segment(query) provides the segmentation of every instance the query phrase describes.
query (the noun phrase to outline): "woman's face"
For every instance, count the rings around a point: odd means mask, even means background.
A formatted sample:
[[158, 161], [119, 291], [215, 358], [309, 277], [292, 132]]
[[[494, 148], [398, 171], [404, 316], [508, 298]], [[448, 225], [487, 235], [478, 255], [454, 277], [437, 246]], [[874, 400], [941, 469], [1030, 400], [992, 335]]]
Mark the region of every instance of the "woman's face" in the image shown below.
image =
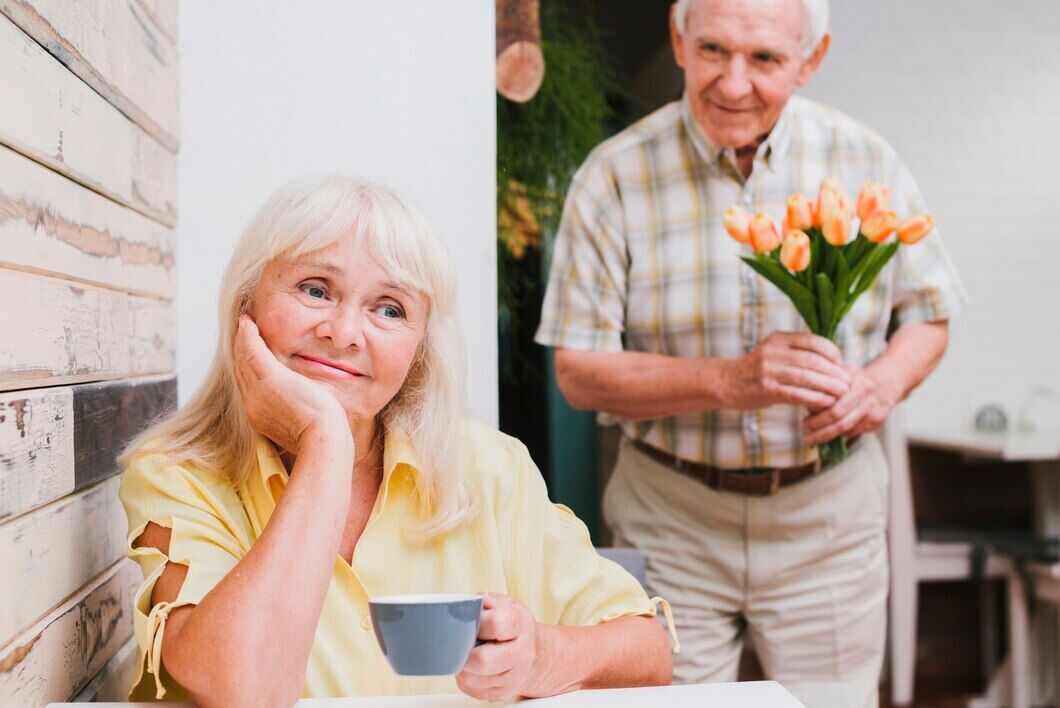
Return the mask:
[[421, 292], [411, 292], [393, 282], [351, 234], [322, 249], [292, 260], [276, 259], [267, 266], [252, 302], [251, 313], [267, 346], [285, 366], [328, 387], [343, 406], [352, 423], [371, 421], [400, 390], [425, 332], [429, 310], [427, 299]]

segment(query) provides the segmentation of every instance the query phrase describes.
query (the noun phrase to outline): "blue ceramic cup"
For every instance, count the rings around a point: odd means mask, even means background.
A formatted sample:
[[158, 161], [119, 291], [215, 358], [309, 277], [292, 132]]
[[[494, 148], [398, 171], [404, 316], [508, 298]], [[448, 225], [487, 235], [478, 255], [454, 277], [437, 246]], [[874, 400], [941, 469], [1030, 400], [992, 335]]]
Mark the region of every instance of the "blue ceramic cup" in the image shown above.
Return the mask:
[[451, 594], [419, 594], [415, 595], [395, 595], [373, 598], [369, 602], [373, 628], [379, 645], [389, 664], [397, 674], [409, 676], [429, 676], [452, 675], [460, 672], [476, 643], [483, 598], [475, 595]]

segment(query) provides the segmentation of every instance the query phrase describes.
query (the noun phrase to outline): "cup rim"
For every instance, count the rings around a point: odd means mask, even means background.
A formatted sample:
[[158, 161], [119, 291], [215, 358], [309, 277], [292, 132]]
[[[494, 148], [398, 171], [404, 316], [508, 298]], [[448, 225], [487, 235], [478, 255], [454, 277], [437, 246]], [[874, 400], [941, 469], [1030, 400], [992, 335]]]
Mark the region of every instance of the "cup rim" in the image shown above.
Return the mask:
[[473, 594], [449, 593], [421, 593], [417, 594], [403, 594], [389, 595], [370, 598], [369, 603], [374, 604], [399, 605], [423, 605], [446, 604], [456, 602], [481, 601], [482, 596]]

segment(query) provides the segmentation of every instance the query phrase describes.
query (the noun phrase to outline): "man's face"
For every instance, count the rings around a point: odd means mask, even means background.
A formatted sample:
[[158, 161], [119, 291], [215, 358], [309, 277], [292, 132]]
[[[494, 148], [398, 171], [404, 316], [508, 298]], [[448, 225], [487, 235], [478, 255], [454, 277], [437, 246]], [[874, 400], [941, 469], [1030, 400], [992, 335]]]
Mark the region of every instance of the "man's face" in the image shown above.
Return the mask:
[[804, 60], [800, 52], [804, 8], [801, 0], [692, 0], [682, 36], [677, 30], [675, 20], [671, 12], [671, 37], [677, 63], [684, 71], [685, 88], [694, 118], [712, 142], [721, 147], [737, 148], [752, 145], [771, 130], [795, 87], [805, 85], [812, 76], [827, 49], [828, 39], [824, 40], [809, 60]]

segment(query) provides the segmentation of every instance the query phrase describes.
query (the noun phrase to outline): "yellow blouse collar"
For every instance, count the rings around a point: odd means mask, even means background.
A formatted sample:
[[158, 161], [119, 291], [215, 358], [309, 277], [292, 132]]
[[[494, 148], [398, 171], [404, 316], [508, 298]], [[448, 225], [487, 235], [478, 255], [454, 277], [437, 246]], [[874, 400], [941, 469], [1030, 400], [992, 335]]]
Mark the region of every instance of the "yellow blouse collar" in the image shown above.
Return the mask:
[[[400, 470], [409, 474], [416, 474], [422, 467], [421, 459], [414, 448], [411, 439], [403, 431], [389, 430], [385, 433], [384, 448], [384, 468], [383, 489], [387, 488], [395, 471]], [[289, 476], [281, 459], [276, 445], [266, 437], [258, 434], [256, 444], [256, 457], [261, 479], [267, 489], [269, 480], [275, 476], [279, 476], [285, 485]]]

